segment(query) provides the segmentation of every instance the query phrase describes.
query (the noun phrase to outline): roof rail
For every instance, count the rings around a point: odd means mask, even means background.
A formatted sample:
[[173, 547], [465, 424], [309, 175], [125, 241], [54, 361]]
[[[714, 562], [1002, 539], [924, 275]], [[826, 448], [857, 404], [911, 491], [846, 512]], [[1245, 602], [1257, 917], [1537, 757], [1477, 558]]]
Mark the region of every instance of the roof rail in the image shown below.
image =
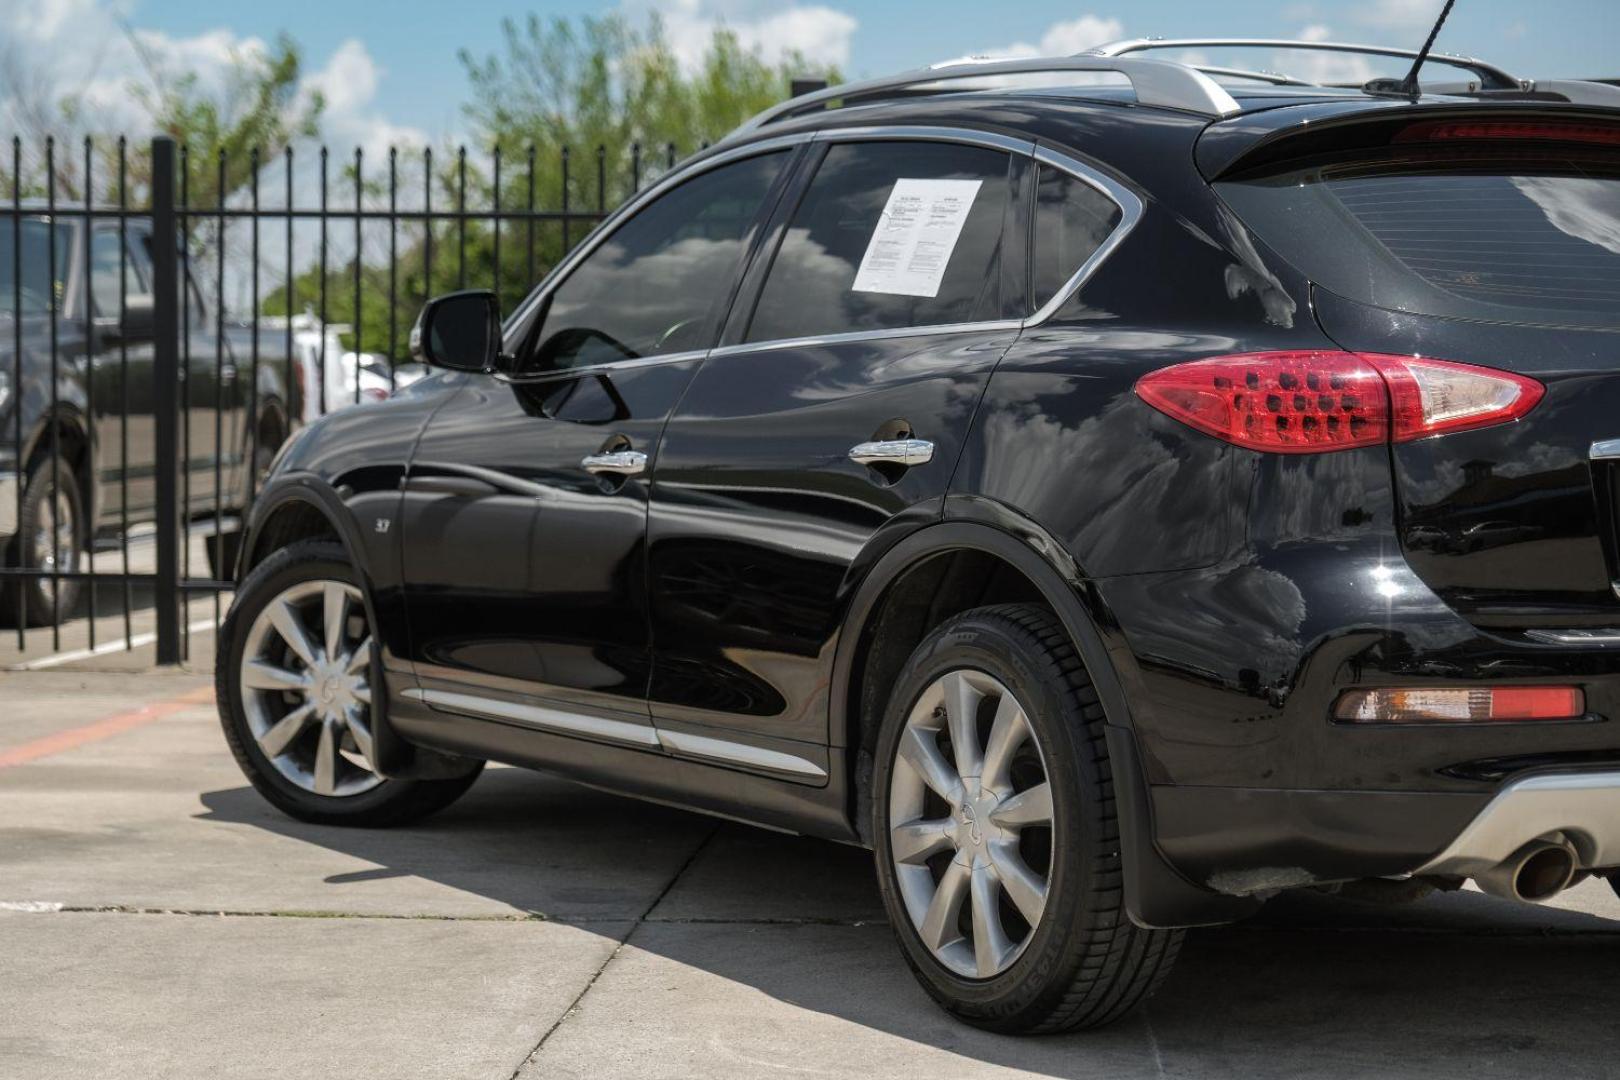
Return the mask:
[[1215, 117], [1231, 115], [1241, 110], [1229, 93], [1206, 74], [1188, 65], [1164, 60], [1081, 55], [1070, 57], [1008, 60], [963, 60], [892, 76], [839, 85], [790, 99], [758, 114], [731, 133], [736, 136], [822, 107], [834, 100], [856, 105], [864, 99], [880, 99], [954, 80], [1030, 74], [1115, 73], [1130, 81], [1139, 104], [1182, 110]]
[[[1419, 51], [1394, 47], [1286, 39], [1194, 38], [1171, 39], [1164, 38], [1138, 38], [1104, 44], [1088, 51], [1087, 55], [1118, 57], [1149, 50], [1215, 47], [1260, 48], [1319, 51], [1413, 59], [1419, 57]], [[1482, 89], [1517, 90], [1524, 89], [1521, 81], [1500, 68], [1483, 60], [1431, 51], [1427, 58], [1428, 62], [1459, 68], [1470, 72], [1479, 77]]]

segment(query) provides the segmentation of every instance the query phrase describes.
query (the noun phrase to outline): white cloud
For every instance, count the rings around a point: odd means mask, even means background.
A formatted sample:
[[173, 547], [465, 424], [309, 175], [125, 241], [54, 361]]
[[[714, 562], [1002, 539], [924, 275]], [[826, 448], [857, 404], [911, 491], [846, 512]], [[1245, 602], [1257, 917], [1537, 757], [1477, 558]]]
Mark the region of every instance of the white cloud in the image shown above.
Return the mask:
[[[132, 84], [150, 85], [152, 69], [171, 77], [192, 75], [202, 91], [217, 94], [227, 89], [240, 62], [268, 55], [270, 47], [263, 39], [218, 28], [183, 37], [129, 26], [123, 0], [0, 0], [0, 27], [6, 28], [0, 51], [0, 126], [13, 127], [23, 106], [73, 99], [79, 103], [83, 128], [98, 132], [125, 132], [138, 139], [150, 129], [152, 120], [131, 90]], [[322, 136], [336, 147], [362, 146], [370, 154], [383, 151], [389, 144], [425, 143], [427, 137], [419, 130], [392, 124], [375, 105], [381, 71], [360, 40], [344, 41], [320, 66], [306, 70], [301, 89], [307, 94], [319, 90], [327, 103], [321, 122]]]
[[[1338, 84], [1363, 84], [1377, 75], [1377, 71], [1367, 57], [1353, 54], [1299, 50], [1279, 53], [1274, 56], [1272, 68], [1315, 83]], [[1297, 36], [1300, 41], [1321, 42], [1335, 40], [1331, 27], [1321, 24], [1313, 24], [1302, 29]]]
[[1384, 29], [1406, 31], [1431, 27], [1438, 15], [1445, 0], [1366, 0], [1350, 7], [1352, 18], [1359, 23]]
[[325, 103], [321, 124], [323, 138], [335, 148], [351, 149], [358, 146], [370, 160], [380, 160], [391, 146], [426, 145], [428, 136], [418, 128], [393, 124], [375, 106], [376, 91], [383, 72], [360, 40], [351, 38], [340, 44], [323, 67], [305, 76], [302, 82], [304, 93], [319, 92]]
[[669, 43], [681, 65], [689, 70], [700, 66], [716, 30], [723, 28], [734, 33], [743, 47], [775, 63], [795, 52], [816, 63], [844, 66], [849, 62], [851, 41], [859, 22], [846, 12], [818, 4], [773, 5], [757, 0], [669, 0], [654, 4], [632, 3], [626, 5], [633, 15], [652, 9], [661, 17]]
[[1019, 42], [986, 51], [979, 55], [1000, 58], [1016, 58], [1071, 55], [1124, 37], [1123, 23], [1115, 18], [1086, 14], [1073, 19], [1054, 23], [1045, 32], [1038, 43]]

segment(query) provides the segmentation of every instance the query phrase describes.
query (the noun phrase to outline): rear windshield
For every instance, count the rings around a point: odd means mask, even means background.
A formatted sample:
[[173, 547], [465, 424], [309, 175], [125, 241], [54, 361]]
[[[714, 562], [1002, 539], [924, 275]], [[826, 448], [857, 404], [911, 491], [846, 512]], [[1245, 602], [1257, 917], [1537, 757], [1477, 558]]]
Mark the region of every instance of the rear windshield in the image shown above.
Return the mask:
[[1221, 196], [1256, 233], [1316, 284], [1348, 298], [1389, 309], [1487, 321], [1620, 329], [1620, 161], [1550, 157], [1540, 151], [1515, 158], [1320, 165], [1269, 177], [1216, 184]]

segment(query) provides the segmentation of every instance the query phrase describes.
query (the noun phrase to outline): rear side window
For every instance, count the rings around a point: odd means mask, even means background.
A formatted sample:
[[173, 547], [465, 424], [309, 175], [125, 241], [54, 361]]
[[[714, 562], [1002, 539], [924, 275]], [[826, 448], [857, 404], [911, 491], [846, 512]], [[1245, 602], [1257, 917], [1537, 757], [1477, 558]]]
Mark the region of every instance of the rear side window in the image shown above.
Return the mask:
[[1092, 185], [1063, 171], [1044, 165], [1040, 169], [1034, 220], [1033, 259], [1033, 306], [1038, 309], [1051, 301], [1097, 251], [1120, 222], [1123, 213], [1115, 202]]
[[1251, 228], [1314, 282], [1349, 299], [1396, 310], [1486, 321], [1620, 329], [1620, 160], [1566, 158], [1529, 150], [1513, 158], [1403, 162], [1386, 165], [1345, 165], [1299, 170], [1275, 177], [1218, 184], [1216, 188]]
[[907, 141], [838, 144], [829, 150], [792, 217], [768, 275], [746, 339], [754, 341], [951, 324], [1015, 317], [1017, 313], [1004, 311], [1001, 290], [1001, 257], [1008, 204], [1010, 159], [1005, 153], [981, 147]]

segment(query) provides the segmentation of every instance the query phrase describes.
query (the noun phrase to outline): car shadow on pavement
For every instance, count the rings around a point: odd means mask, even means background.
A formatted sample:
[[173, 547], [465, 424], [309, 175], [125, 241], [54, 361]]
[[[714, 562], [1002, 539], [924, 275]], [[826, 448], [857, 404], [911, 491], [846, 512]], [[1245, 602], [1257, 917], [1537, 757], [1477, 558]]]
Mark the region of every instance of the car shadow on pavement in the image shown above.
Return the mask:
[[[1401, 908], [1376, 907], [1316, 894], [1283, 896], [1247, 925], [1190, 932], [1180, 962], [1150, 1008], [1108, 1029], [1086, 1035], [1022, 1039], [990, 1035], [955, 1022], [936, 1009], [913, 981], [883, 920], [868, 853], [847, 846], [767, 832], [602, 793], [516, 769], [491, 769], [459, 804], [430, 820], [393, 831], [310, 826], [281, 816], [247, 786], [205, 793], [203, 821], [250, 825], [373, 864], [318, 879], [331, 893], [323, 908], [345, 912], [348, 892], [412, 877], [487, 901], [490, 913], [514, 908], [621, 938], [634, 925], [630, 945], [657, 958], [753, 988], [775, 1000], [976, 1061], [1056, 1077], [1187, 1075], [1261, 1077], [1386, 1075], [1422, 1071], [1471, 1076], [1602, 1075], [1617, 1067], [1606, 1041], [1620, 997], [1620, 922], [1578, 912], [1520, 907], [1472, 893], [1440, 896]], [[734, 1032], [716, 1032], [715, 1045], [758, 1038], [747, 1015], [736, 1015]], [[640, 1024], [640, 1037], [657, 1038], [657, 1025]]]

